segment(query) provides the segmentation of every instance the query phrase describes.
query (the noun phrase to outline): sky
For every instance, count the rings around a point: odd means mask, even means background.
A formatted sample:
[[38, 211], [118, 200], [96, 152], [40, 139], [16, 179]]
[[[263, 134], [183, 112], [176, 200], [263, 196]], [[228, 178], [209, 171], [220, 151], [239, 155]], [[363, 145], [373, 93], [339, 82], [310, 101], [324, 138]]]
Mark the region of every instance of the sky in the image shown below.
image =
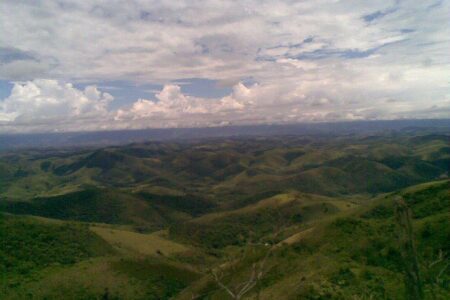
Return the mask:
[[450, 118], [450, 0], [414, 1], [338, 1], [310, 0], [296, 1], [244, 0], [234, 1], [130, 0], [126, 1], [2, 0], [0, 4], [0, 133], [54, 132], [179, 127], [202, 127], [255, 124], [430, 118]]

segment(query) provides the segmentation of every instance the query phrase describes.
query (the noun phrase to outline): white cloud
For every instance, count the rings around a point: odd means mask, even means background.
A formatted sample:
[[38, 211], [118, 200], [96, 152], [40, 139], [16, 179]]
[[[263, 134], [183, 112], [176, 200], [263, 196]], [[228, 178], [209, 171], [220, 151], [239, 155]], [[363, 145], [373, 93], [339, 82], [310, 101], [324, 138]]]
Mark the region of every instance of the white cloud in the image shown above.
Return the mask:
[[172, 84], [164, 86], [160, 92], [155, 95], [156, 101], [144, 99], [139, 99], [129, 108], [119, 109], [115, 117], [115, 121], [127, 123], [127, 127], [132, 126], [134, 122], [145, 121], [149, 126], [164, 127], [163, 122], [170, 121], [173, 126], [190, 126], [199, 125], [208, 126], [222, 119], [224, 113], [228, 114], [245, 109], [247, 106], [252, 104], [252, 95], [253, 91], [244, 86], [242, 83], [238, 83], [233, 89], [233, 93], [220, 99], [208, 99], [184, 95], [181, 91], [180, 86]]
[[[155, 96], [156, 100], [139, 99], [130, 106], [108, 112], [108, 105], [112, 100], [112, 96], [99, 90], [94, 86], [88, 86], [83, 90], [75, 88], [72, 84], [49, 80], [35, 80], [15, 84], [10, 96], [0, 103], [0, 132], [77, 131], [107, 129], [132, 129], [152, 127], [175, 127], [220, 126], [226, 124], [238, 124], [289, 123], [303, 121], [322, 121], [380, 119], [415, 117], [419, 118], [442, 117], [449, 113], [450, 97], [431, 106], [425, 102], [413, 102], [402, 99], [401, 95], [394, 101], [390, 98], [383, 97], [376, 99], [382, 106], [372, 104], [367, 101], [350, 101], [344, 97], [351, 92], [346, 85], [326, 88], [336, 82], [318, 81], [314, 83], [298, 84], [289, 81], [263, 85], [257, 84], [246, 86], [240, 82], [235, 85], [229, 95], [216, 99], [195, 97], [183, 94], [179, 85], [167, 84]], [[316, 92], [321, 86], [325, 88], [323, 92]], [[369, 89], [363, 84], [360, 88]]]
[[[3, 1], [0, 8], [0, 27], [9, 34], [0, 35], [0, 44], [17, 48], [23, 51], [32, 51], [39, 60], [51, 60], [55, 65], [48, 74], [65, 80], [106, 79], [122, 78], [143, 81], [162, 82], [184, 77], [189, 79], [194, 77], [216, 79], [238, 78], [242, 76], [267, 77], [275, 78], [271, 63], [254, 60], [259, 54], [279, 57], [299, 55], [322, 49], [330, 51], [365, 51], [396, 41], [404, 41], [398, 45], [390, 48], [387, 58], [397, 55], [403, 55], [403, 62], [411, 63], [419, 57], [427, 57], [426, 51], [416, 52], [418, 42], [423, 43], [422, 50], [432, 49], [435, 42], [443, 43], [450, 30], [444, 25], [448, 16], [449, 4], [445, 1], [437, 8], [427, 12], [427, 4], [409, 0], [398, 4], [394, 1], [377, 1], [373, 3], [362, 3], [358, 1], [243, 1], [229, 2], [209, 1], [205, 2], [179, 1], [174, 6], [173, 1], [133, 1], [121, 2], [52, 1], [23, 3], [15, 1]], [[364, 21], [363, 16], [379, 11], [386, 11], [395, 8], [393, 12], [368, 24]], [[442, 53], [437, 59], [449, 62]], [[412, 29], [413, 33], [402, 33], [402, 29]], [[304, 39], [312, 38], [311, 42], [301, 44]], [[398, 51], [402, 48], [409, 48], [408, 52]], [[442, 46], [449, 48], [448, 41]]]
[[[60, 121], [68, 117], [74, 129], [159, 127], [178, 126], [207, 126], [226, 123], [275, 122], [371, 118], [436, 117], [450, 117], [448, 110], [443, 109], [450, 99], [450, 39], [450, 26], [446, 26], [450, 9], [450, 1], [442, 1], [434, 7], [425, 1], [293, 1], [265, 0], [223, 1], [57, 1], [25, 2], [7, 0], [0, 2], [0, 28], [5, 34], [0, 34], [0, 46], [30, 56], [0, 62], [0, 79], [13, 81], [52, 77], [61, 91], [54, 87], [45, 97], [31, 96], [34, 84], [40, 92], [47, 90], [37, 79], [18, 86], [28, 92], [20, 95], [15, 91], [0, 103], [1, 130], [23, 131], [33, 129], [33, 122], [43, 122], [57, 128], [67, 128]], [[106, 96], [96, 89], [81, 91], [59, 82], [104, 82], [124, 80], [136, 83], [162, 84], [164, 88], [155, 95], [156, 99], [141, 99], [126, 107], [108, 113]], [[192, 94], [183, 94], [179, 86], [172, 82], [191, 78], [211, 79], [232, 87], [230, 95], [215, 99], [205, 99]], [[238, 82], [248, 77], [259, 84], [245, 86]], [[387, 104], [387, 98], [398, 100]], [[74, 122], [83, 118], [90, 120]]]
[[84, 91], [77, 89], [70, 83], [61, 83], [55, 80], [48, 80], [40, 79], [35, 81], [19, 82], [15, 83], [10, 96], [0, 102], [0, 128], [4, 126], [8, 130], [15, 126], [22, 127], [25, 131], [40, 130], [51, 130], [55, 129], [62, 130], [77, 130], [82, 122], [92, 122], [97, 123], [99, 119], [104, 118], [109, 114], [107, 110], [108, 103], [114, 99], [110, 94], [101, 92], [94, 86], [87, 86]]
[[149, 118], [153, 117], [170, 118], [178, 117], [184, 114], [191, 114], [193, 113], [200, 114], [208, 112], [205, 108], [204, 100], [198, 98], [187, 96], [181, 93], [180, 87], [177, 85], [165, 85], [161, 91], [155, 95], [158, 101], [154, 101], [143, 99], [136, 101], [129, 110], [120, 109], [118, 112], [116, 119], [130, 118], [132, 119]]

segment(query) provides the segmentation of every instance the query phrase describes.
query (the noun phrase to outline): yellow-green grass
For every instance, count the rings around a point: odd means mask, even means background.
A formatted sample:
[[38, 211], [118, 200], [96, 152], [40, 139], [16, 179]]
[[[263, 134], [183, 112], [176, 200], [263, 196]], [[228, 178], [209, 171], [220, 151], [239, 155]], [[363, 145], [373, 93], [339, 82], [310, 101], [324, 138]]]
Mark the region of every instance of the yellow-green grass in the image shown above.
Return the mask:
[[[381, 204], [390, 203], [393, 201], [392, 196], [398, 192], [392, 193], [384, 193], [376, 195], [377, 196], [365, 199], [369, 199], [365, 201], [361, 200], [357, 201], [358, 203], [362, 203], [359, 208], [355, 212], [355, 213], [359, 212], [360, 214], [366, 212], [371, 209]], [[430, 187], [437, 186], [446, 182], [450, 185], [450, 179], [440, 180], [432, 181], [407, 187], [399, 191], [401, 195], [418, 192], [425, 189]]]
[[250, 185], [255, 186], [259, 186], [263, 187], [264, 185], [279, 181], [284, 177], [276, 175], [261, 173], [254, 176], [249, 176], [246, 171], [244, 171], [234, 176], [229, 179], [219, 183], [213, 187], [213, 190], [219, 191], [222, 189], [231, 189], [247, 187]]
[[[310, 289], [322, 292], [333, 289], [333, 293], [340, 293], [349, 299], [353, 296], [356, 299], [375, 299], [372, 293], [369, 289], [366, 294], [364, 284], [370, 282], [365, 279], [366, 274], [376, 277], [389, 279], [383, 282], [383, 287], [388, 295], [394, 299], [403, 299], [404, 295], [401, 272], [379, 266], [375, 264], [361, 264], [356, 261], [338, 256], [334, 256], [319, 249], [308, 254], [309, 249], [314, 249], [315, 245], [322, 243], [327, 244], [333, 251], [347, 245], [343, 244], [334, 247], [334, 229], [330, 224], [338, 218], [346, 221], [345, 217], [356, 218], [369, 207], [387, 200], [391, 201], [394, 194], [390, 193], [373, 198], [367, 205], [355, 209], [349, 209], [315, 223], [313, 227], [304, 227], [290, 235], [279, 244], [275, 253], [270, 258], [267, 264], [272, 267], [264, 280], [271, 281], [277, 271], [281, 272], [280, 278], [267, 287], [262, 288], [261, 292], [257, 297], [256, 292], [250, 293], [248, 299], [300, 299], [298, 295], [306, 295]], [[178, 296], [177, 299], [189, 299], [189, 296], [207, 290], [206, 286], [211, 279], [206, 277], [197, 282]], [[350, 270], [355, 281], [361, 281], [355, 285], [347, 283], [333, 282], [345, 267]], [[449, 180], [442, 180], [424, 184], [416, 185], [400, 191], [401, 194], [415, 192], [447, 182]], [[352, 243], [359, 244], [359, 248], [366, 242], [361, 242], [367, 237], [355, 232], [354, 240], [349, 240], [347, 246], [351, 249]], [[207, 299], [222, 299], [223, 295], [219, 288], [212, 285], [216, 289]], [[427, 219], [415, 221], [416, 225], [430, 221]], [[336, 237], [338, 243], [345, 241]], [[368, 224], [375, 225], [370, 221], [364, 221]], [[303, 251], [296, 255], [294, 251]], [[287, 251], [291, 256], [282, 253]], [[445, 211], [442, 216], [449, 215]], [[290, 258], [284, 260], [283, 256]], [[354, 287], [360, 284], [358, 288]]]
[[442, 148], [444, 147], [448, 147], [449, 143], [439, 140], [438, 141], [434, 140], [435, 141], [428, 142], [424, 144], [421, 144], [415, 147], [415, 154], [420, 156], [423, 159], [429, 159], [431, 154], [434, 152], [438, 151]]
[[5, 212], [0, 212], [0, 215], [4, 215], [17, 218], [33, 220], [43, 223], [56, 224], [80, 224], [89, 225], [92, 227], [99, 227], [107, 229], [111, 229], [128, 231], [132, 231], [134, 227], [133, 225], [123, 225], [113, 224], [115, 225], [105, 223], [91, 222], [74, 221], [68, 220], [64, 220], [39, 216], [31, 215], [17, 215]]
[[163, 195], [177, 196], [181, 196], [184, 194], [181, 191], [171, 188], [159, 186], [155, 186], [154, 184], [141, 184], [137, 186], [136, 186], [129, 190], [133, 193], [141, 193], [143, 192], [152, 194]]
[[397, 192], [391, 193], [386, 193], [380, 194], [370, 199], [370, 201], [366, 201], [365, 203], [354, 210], [348, 212], [351, 213], [343, 215], [348, 215], [352, 214], [355, 215], [362, 215], [368, 212], [376, 207], [380, 205], [392, 204], [394, 200], [394, 196], [397, 194], [402, 195], [417, 193], [427, 189], [438, 186], [447, 182], [447, 183], [450, 188], [450, 180], [446, 179], [447, 180], [440, 180], [428, 182], [407, 187]]
[[345, 155], [345, 153], [340, 151], [334, 150], [306, 150], [304, 155], [301, 156], [292, 161], [288, 169], [286, 170], [293, 170], [304, 167], [305, 165], [316, 164], [322, 164], [326, 162], [331, 160], [336, 159]]
[[428, 182], [408, 187], [402, 190], [402, 193], [411, 193], [419, 191], [426, 188], [441, 184], [447, 182], [449, 185], [450, 188], [450, 180], [448, 179], [443, 179], [445, 180], [440, 180]]
[[11, 200], [16, 200], [25, 201], [35, 197], [48, 197], [62, 195], [68, 193], [79, 191], [82, 185], [99, 185], [96, 181], [92, 179], [94, 176], [98, 175], [99, 171], [92, 169], [82, 169], [72, 176], [70, 181], [64, 180], [53, 174], [42, 172], [38, 170], [36, 174], [19, 179], [12, 183], [3, 194], [3, 196]]
[[135, 280], [131, 280], [127, 275], [118, 273], [112, 267], [112, 263], [120, 258], [108, 257], [102, 257], [83, 261], [70, 267], [54, 266], [47, 268], [39, 273], [39, 276], [32, 280], [27, 282], [23, 282], [19, 289], [15, 289], [5, 295], [3, 299], [13, 300], [18, 299], [86, 299], [89, 297], [103, 295], [107, 288], [110, 295], [118, 296], [122, 299], [140, 299], [144, 298], [145, 287], [142, 282]]
[[279, 194], [275, 196], [262, 200], [257, 203], [249, 205], [239, 209], [231, 211], [220, 212], [207, 214], [192, 220], [193, 222], [204, 223], [211, 222], [217, 219], [225, 217], [232, 215], [249, 213], [263, 208], [272, 207], [276, 207], [281, 205], [286, 204], [296, 199], [295, 193], [286, 193], [284, 194]]
[[242, 215], [258, 211], [258, 210], [266, 208], [274, 208], [281, 207], [290, 203], [295, 202], [300, 205], [305, 206], [313, 204], [322, 203], [332, 204], [332, 205], [343, 211], [359, 206], [355, 202], [344, 199], [338, 199], [320, 195], [303, 193], [292, 191], [293, 192], [283, 193], [262, 200], [256, 203], [234, 210], [230, 211], [210, 213], [194, 219], [190, 222], [203, 223], [208, 223], [218, 219], [233, 215]]
[[257, 158], [256, 162], [257, 162], [259, 167], [263, 169], [270, 170], [272, 169], [275, 170], [281, 166], [285, 165], [286, 161], [283, 157], [283, 155], [286, 151], [283, 149], [273, 149], [275, 150], [271, 150], [264, 152], [264, 154]]
[[[330, 278], [339, 268], [339, 262], [335, 262], [332, 258], [319, 253], [292, 262], [295, 271], [269, 287], [262, 290], [256, 298], [255, 292], [247, 298], [249, 299], [259, 299], [263, 300], [278, 299], [307, 299], [304, 294], [308, 295], [310, 290], [321, 291], [310, 298], [313, 299], [334, 299], [327, 291], [333, 290], [334, 293], [342, 293], [340, 298], [336, 296], [336, 299], [376, 299], [368, 291], [367, 295], [358, 291], [350, 296], [348, 291], [346, 296], [342, 296], [343, 291], [348, 287], [338, 287], [330, 282]], [[358, 278], [360, 273], [368, 272], [379, 275], [382, 274], [390, 279], [384, 286], [386, 290], [390, 291], [390, 295], [395, 293], [402, 294], [402, 289], [398, 289], [401, 284], [401, 277], [385, 269], [369, 266], [363, 267], [357, 266], [351, 266], [351, 270]], [[401, 297], [392, 299], [403, 299]], [[325, 295], [320, 297], [320, 293]], [[220, 298], [210, 298], [214, 300]]]
[[300, 241], [306, 236], [310, 234], [314, 231], [314, 227], [313, 227], [306, 229], [296, 233], [281, 241], [278, 245], [282, 245], [285, 244], [290, 245], [296, 243]]
[[370, 154], [374, 159], [381, 160], [387, 157], [398, 156], [405, 156], [409, 154], [410, 150], [408, 147], [402, 145], [394, 144], [383, 144], [381, 145], [377, 145], [372, 149], [370, 150]]
[[90, 229], [109, 243], [120, 252], [126, 254], [151, 255], [170, 255], [184, 252], [189, 250], [189, 248], [179, 243], [169, 240], [164, 236], [166, 235], [164, 231], [160, 231], [149, 234], [143, 234], [129, 231], [96, 226], [91, 226]]

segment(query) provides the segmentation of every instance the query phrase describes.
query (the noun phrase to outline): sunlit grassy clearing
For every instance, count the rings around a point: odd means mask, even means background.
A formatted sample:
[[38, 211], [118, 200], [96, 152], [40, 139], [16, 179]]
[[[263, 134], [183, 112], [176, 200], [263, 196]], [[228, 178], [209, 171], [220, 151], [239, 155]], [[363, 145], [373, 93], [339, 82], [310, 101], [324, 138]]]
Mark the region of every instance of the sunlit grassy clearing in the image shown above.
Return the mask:
[[183, 252], [189, 250], [186, 246], [169, 240], [164, 237], [164, 232], [160, 231], [149, 234], [142, 234], [134, 232], [122, 230], [101, 227], [95, 226], [91, 226], [90, 229], [101, 237], [119, 251], [127, 253], [134, 253], [146, 255], [169, 255]]

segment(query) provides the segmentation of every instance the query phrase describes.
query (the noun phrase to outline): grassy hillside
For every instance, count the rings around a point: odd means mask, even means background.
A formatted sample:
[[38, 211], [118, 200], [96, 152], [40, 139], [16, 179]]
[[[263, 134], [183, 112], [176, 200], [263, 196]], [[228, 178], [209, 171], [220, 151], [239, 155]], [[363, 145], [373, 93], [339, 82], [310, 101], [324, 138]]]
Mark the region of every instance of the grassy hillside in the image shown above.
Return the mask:
[[270, 234], [275, 228], [280, 227], [299, 225], [303, 225], [328, 217], [341, 211], [344, 211], [355, 206], [351, 201], [331, 198], [322, 196], [291, 192], [276, 195], [236, 210], [207, 214], [195, 219], [179, 224], [173, 225], [170, 229], [170, 233], [173, 238], [178, 239], [208, 248], [222, 248], [231, 245], [242, 245], [253, 239], [258, 239]]
[[40, 197], [34, 198], [28, 201], [8, 201], [0, 204], [0, 208], [4, 211], [16, 214], [23, 214], [34, 215], [65, 220], [70, 220], [88, 222], [96, 222], [114, 224], [131, 224], [143, 228], [162, 228], [167, 221], [158, 212], [144, 201], [131, 195], [126, 194], [115, 191], [95, 188], [90, 188], [83, 190], [69, 193], [57, 196], [47, 197]]
[[[394, 193], [380, 198], [366, 206], [351, 209], [320, 222], [316, 222], [307, 229], [301, 229], [292, 235], [291, 227], [286, 230], [289, 236], [279, 243], [269, 260], [265, 275], [256, 288], [247, 297], [252, 298], [259, 294], [259, 299], [405, 299], [403, 264], [398, 236], [399, 232], [394, 216]], [[413, 222], [421, 273], [423, 278], [426, 299], [432, 299], [433, 295], [438, 299], [447, 299], [450, 294], [448, 283], [450, 271], [445, 267], [448, 263], [450, 229], [449, 181], [423, 186], [418, 186], [412, 190], [400, 191], [413, 211]], [[211, 277], [205, 277], [204, 281], [192, 286], [190, 290], [180, 295], [179, 299], [189, 299], [188, 294], [208, 295], [209, 299], [222, 299], [228, 296], [214, 283]], [[249, 276], [254, 257], [248, 256], [230, 271], [232, 276], [223, 278], [227, 285], [232, 286]], [[441, 251], [445, 255], [442, 261], [438, 261]], [[228, 238], [228, 233], [224, 232], [224, 240]]]
[[92, 257], [101, 256], [114, 253], [112, 247], [96, 235], [90, 232], [87, 226], [75, 224], [45, 223], [27, 218], [23, 218], [7, 215], [0, 215], [0, 238], [1, 242], [0, 255], [0, 272], [2, 275], [0, 286], [0, 291], [9, 288], [20, 287], [22, 282], [20, 278], [33, 276], [41, 270], [51, 266], [69, 266], [81, 261]]
[[25, 201], [6, 201], [0, 202], [0, 210], [15, 214], [40, 216], [64, 220], [129, 225], [133, 225], [137, 230], [146, 231], [161, 229], [174, 222], [185, 220], [211, 210], [216, 204], [203, 197], [192, 194], [186, 195], [163, 195], [144, 192], [133, 193], [111, 189], [91, 187], [86, 187], [85, 189], [60, 195], [47, 197], [38, 197]]
[[110, 244], [118, 251], [124, 252], [125, 254], [156, 255], [161, 256], [170, 255], [187, 251], [189, 248], [181, 244], [171, 241], [164, 237], [164, 232], [156, 232], [149, 234], [144, 234], [123, 230], [114, 229], [106, 227], [92, 226], [90, 229], [99, 236]]
[[105, 227], [90, 227], [86, 224], [78, 223], [68, 223], [46, 219], [2, 215], [0, 221], [0, 237], [2, 241], [0, 252], [0, 270], [2, 275], [0, 285], [0, 298], [6, 299], [98, 299], [107, 294], [113, 299], [168, 299], [179, 292], [199, 276], [193, 269], [170, 258], [174, 254], [186, 252], [190, 248], [166, 239], [163, 233], [142, 234]]

